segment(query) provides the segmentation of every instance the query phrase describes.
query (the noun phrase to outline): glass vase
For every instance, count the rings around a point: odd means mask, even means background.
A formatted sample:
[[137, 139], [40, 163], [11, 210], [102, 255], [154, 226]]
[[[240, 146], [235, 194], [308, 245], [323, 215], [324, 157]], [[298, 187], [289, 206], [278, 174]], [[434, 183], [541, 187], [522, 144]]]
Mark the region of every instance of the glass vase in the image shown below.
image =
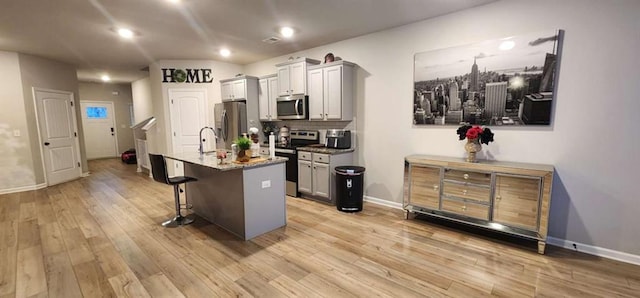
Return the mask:
[[476, 156], [477, 152], [481, 151], [482, 147], [479, 141], [479, 138], [467, 138], [467, 142], [465, 145], [465, 149], [467, 152], [467, 156], [466, 161], [474, 163], [478, 161], [477, 160]]

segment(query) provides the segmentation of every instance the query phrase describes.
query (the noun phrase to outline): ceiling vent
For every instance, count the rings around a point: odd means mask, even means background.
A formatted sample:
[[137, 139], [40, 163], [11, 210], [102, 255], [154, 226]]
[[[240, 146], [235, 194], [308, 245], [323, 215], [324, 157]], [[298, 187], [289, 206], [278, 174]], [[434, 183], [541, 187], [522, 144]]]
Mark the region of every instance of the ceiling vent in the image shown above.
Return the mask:
[[280, 41], [281, 40], [277, 37], [271, 36], [273, 37], [270, 37], [266, 39], [265, 39], [261, 41], [269, 44], [273, 44], [276, 43]]

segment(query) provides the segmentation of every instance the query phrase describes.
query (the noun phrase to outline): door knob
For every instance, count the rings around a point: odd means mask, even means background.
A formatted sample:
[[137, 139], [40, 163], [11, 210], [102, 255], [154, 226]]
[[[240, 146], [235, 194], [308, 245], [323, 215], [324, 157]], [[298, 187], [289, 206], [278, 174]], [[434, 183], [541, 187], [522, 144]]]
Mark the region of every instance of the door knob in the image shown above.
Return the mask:
[[44, 142], [45, 147], [46, 146], [49, 146], [51, 144], [48, 142]]

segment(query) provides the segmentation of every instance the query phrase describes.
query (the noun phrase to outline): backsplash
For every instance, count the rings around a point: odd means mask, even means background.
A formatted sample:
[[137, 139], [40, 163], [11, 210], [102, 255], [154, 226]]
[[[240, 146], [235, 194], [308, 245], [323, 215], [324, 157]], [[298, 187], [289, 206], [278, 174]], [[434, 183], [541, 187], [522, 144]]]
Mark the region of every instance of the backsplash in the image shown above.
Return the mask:
[[[341, 129], [350, 130], [353, 138], [355, 139], [356, 127], [356, 123], [355, 119], [351, 121], [310, 121], [300, 120], [282, 121], [278, 121], [270, 122], [276, 125], [278, 129], [283, 126], [287, 126], [291, 130], [318, 130], [320, 135], [319, 136], [321, 143], [324, 143], [325, 139], [326, 131], [329, 129]], [[355, 144], [354, 140], [352, 140], [352, 144], [356, 145]]]

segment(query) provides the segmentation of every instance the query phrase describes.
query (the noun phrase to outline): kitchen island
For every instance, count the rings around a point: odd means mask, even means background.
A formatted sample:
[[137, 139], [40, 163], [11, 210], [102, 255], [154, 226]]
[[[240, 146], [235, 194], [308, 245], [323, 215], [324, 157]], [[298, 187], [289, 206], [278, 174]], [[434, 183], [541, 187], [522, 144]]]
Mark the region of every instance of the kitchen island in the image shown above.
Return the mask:
[[228, 159], [224, 164], [219, 164], [215, 154], [182, 153], [178, 154], [166, 154], [166, 158], [184, 162], [184, 175], [194, 177], [199, 181], [187, 183], [186, 188], [187, 199], [193, 207], [192, 212], [225, 229], [244, 240], [248, 240], [257, 236], [286, 225], [285, 178], [285, 164], [287, 158], [277, 157], [270, 159], [263, 157], [254, 159], [247, 163], [237, 163]]

